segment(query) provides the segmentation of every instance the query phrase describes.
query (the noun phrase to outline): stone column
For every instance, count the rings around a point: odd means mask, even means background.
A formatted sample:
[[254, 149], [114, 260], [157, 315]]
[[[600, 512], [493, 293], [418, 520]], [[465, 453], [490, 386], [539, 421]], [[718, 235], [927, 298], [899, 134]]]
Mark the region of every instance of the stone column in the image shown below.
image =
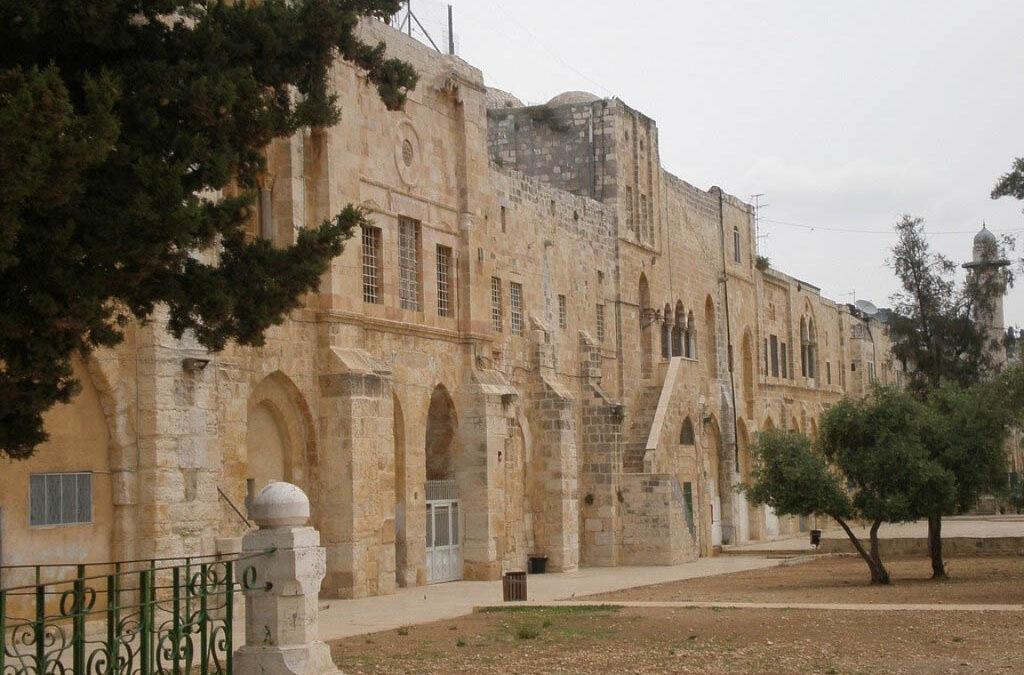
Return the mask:
[[255, 567], [256, 588], [246, 592], [246, 644], [235, 652], [234, 667], [237, 673], [258, 673], [262, 675], [320, 675], [340, 672], [334, 665], [327, 645], [318, 640], [318, 596], [321, 582], [325, 575], [325, 550], [319, 546], [319, 532], [306, 524], [309, 519], [309, 500], [299, 487], [284, 482], [272, 482], [261, 490], [252, 502], [251, 516], [260, 529], [246, 534], [242, 541], [243, 555], [273, 549], [272, 553], [254, 556], [243, 563]]

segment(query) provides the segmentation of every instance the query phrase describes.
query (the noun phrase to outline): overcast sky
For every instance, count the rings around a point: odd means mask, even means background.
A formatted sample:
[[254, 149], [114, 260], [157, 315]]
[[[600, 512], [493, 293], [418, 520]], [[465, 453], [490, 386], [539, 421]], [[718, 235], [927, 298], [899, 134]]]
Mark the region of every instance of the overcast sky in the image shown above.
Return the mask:
[[[933, 247], [961, 262], [969, 257], [973, 234], [985, 220], [990, 229], [1024, 233], [1024, 202], [988, 198], [994, 182], [1024, 150], [1024, 0], [904, 0], [844, 2], [829, 0], [759, 0], [704, 2], [573, 0], [452, 0], [459, 55], [483, 71], [486, 84], [510, 91], [528, 103], [543, 103], [561, 91], [583, 89], [605, 97], [614, 95], [658, 121], [662, 162], [666, 169], [702, 189], [715, 185], [745, 200], [763, 192], [759, 249], [777, 268], [821, 287], [825, 295], [837, 300], [867, 299], [887, 306], [896, 283], [885, 263], [893, 242], [892, 225], [903, 212], [924, 217]], [[1024, 281], [1006, 297], [1006, 323], [1024, 325]], [[444, 10], [432, 0], [413, 0], [413, 9], [427, 15]], [[881, 234], [830, 231], [826, 228], [877, 232]]]

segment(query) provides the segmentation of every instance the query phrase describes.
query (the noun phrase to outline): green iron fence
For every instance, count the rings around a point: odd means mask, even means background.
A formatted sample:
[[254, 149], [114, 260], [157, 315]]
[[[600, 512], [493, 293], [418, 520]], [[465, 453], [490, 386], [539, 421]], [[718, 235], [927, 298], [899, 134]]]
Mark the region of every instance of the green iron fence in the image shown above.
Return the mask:
[[247, 562], [267, 551], [228, 558], [217, 556], [157, 559], [100, 564], [12, 566], [0, 568], [3, 579], [31, 576], [33, 582], [0, 589], [0, 636], [4, 637], [0, 658], [0, 675], [232, 675], [234, 605], [239, 592], [256, 589], [256, 570]]

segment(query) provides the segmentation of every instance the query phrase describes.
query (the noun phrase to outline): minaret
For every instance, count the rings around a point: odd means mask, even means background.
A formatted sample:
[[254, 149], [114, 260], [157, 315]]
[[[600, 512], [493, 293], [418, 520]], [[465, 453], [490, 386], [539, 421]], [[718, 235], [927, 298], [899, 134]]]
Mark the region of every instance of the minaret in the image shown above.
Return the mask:
[[1003, 323], [1003, 301], [1006, 285], [1002, 268], [1011, 264], [1008, 260], [1000, 258], [998, 244], [995, 236], [983, 222], [983, 228], [974, 236], [972, 262], [962, 264], [969, 274], [976, 275], [983, 281], [992, 280], [995, 294], [989, 307], [979, 309], [974, 318], [986, 326], [994, 363], [997, 368], [1007, 361], [1007, 356], [1004, 344], [1005, 330]]

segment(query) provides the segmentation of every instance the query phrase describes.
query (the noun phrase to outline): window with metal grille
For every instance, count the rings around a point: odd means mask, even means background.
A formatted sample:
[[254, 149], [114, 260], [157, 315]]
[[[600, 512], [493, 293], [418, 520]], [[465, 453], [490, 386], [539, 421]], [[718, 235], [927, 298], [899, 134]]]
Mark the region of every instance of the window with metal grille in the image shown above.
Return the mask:
[[788, 366], [787, 347], [786, 343], [780, 343], [781, 365], [781, 374], [782, 378], [788, 378]]
[[492, 331], [501, 333], [503, 329], [502, 284], [501, 279], [497, 277], [491, 277], [491, 284], [492, 314]]
[[30, 526], [47, 526], [92, 523], [92, 473], [54, 473], [52, 474], [34, 474], [30, 476]]
[[362, 268], [363, 300], [367, 303], [380, 303], [382, 298], [381, 291], [381, 230], [376, 227], [365, 225], [362, 228]]
[[558, 297], [559, 327], [564, 330], [567, 326], [567, 317], [566, 296], [561, 294]]
[[515, 282], [510, 282], [510, 327], [513, 335], [521, 336], [523, 334], [522, 327], [522, 285]]
[[771, 334], [770, 338], [771, 350], [771, 374], [774, 378], [779, 376], [779, 365], [778, 342], [777, 336]]
[[438, 313], [441, 316], [448, 317], [452, 316], [450, 299], [452, 295], [451, 281], [452, 281], [451, 271], [452, 249], [449, 247], [438, 245], [436, 250], [437, 252], [437, 291]]
[[605, 338], [604, 303], [597, 303], [596, 308], [596, 333], [598, 342], [603, 343]]
[[420, 223], [411, 219], [399, 217], [399, 267], [400, 275], [399, 294], [402, 309], [417, 311], [421, 310], [420, 295]]
[[737, 264], [741, 262], [740, 234], [740, 232], [737, 226], [734, 226], [733, 234], [734, 254], [734, 260]]

